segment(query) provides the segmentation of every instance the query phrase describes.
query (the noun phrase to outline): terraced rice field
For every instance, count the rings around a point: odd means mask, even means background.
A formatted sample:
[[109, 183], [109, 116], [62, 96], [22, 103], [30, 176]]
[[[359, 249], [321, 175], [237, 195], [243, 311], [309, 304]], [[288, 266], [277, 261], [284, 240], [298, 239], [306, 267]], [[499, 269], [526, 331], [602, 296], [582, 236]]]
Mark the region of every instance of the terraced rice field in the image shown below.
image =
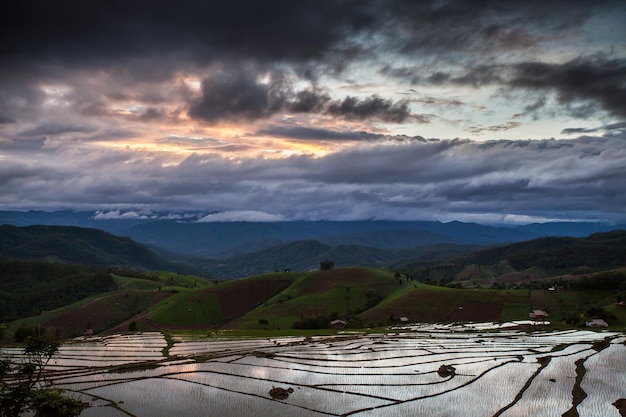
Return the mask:
[[[565, 413], [589, 417], [620, 416], [611, 403], [626, 396], [626, 337], [623, 333], [578, 330], [528, 333], [503, 329], [496, 333], [486, 332], [486, 326], [465, 327], [424, 325], [384, 335], [348, 334], [331, 337], [291, 337], [264, 339], [175, 338], [167, 357], [162, 354], [167, 342], [159, 332], [96, 338], [64, 345], [50, 363], [48, 382], [91, 404], [80, 416], [227, 416], [378, 416], [462, 416], [469, 417], [560, 416]], [[588, 395], [579, 404], [574, 404], [572, 393], [576, 385]], [[19, 350], [5, 350], [5, 354], [20, 356]]]

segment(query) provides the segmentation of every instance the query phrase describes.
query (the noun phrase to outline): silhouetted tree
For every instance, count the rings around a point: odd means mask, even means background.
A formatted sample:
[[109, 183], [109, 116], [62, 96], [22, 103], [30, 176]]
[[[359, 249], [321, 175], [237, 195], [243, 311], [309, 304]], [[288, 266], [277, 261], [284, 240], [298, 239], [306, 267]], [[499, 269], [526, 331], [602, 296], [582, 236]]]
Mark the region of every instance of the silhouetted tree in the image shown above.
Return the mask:
[[87, 405], [79, 400], [67, 397], [59, 390], [44, 388], [44, 374], [45, 368], [52, 357], [58, 350], [60, 343], [55, 339], [47, 336], [42, 332], [35, 331], [33, 335], [27, 336], [24, 342], [24, 360], [18, 363], [7, 357], [0, 358], [0, 417], [19, 417], [23, 412], [32, 411], [36, 417], [77, 417]]
[[320, 263], [320, 269], [323, 270], [329, 270], [334, 268], [334, 262], [331, 260], [325, 260]]

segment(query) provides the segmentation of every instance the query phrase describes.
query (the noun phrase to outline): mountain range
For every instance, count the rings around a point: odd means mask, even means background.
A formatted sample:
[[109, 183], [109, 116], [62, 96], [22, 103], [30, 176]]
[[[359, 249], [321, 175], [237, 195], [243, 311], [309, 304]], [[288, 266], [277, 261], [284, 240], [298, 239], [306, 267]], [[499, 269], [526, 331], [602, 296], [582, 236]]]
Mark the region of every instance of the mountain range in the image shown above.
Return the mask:
[[487, 246], [497, 244], [526, 241], [547, 236], [559, 236], [582, 237], [594, 233], [626, 228], [626, 225], [614, 225], [603, 223], [560, 222], [511, 226], [477, 224], [454, 221], [445, 223], [436, 221], [300, 221], [278, 222], [202, 222], [202, 213], [182, 213], [175, 215], [168, 213], [153, 213], [149, 216], [119, 216], [111, 219], [97, 212], [51, 211], [0, 211], [0, 224], [10, 224], [15, 226], [48, 225], [78, 226], [99, 229], [116, 235], [129, 237], [138, 242], [172, 253], [219, 259], [255, 252], [302, 240], [314, 240], [330, 246], [361, 246], [383, 249], [405, 249], [442, 244], [466, 244]]
[[[133, 238], [117, 236], [103, 230], [74, 226], [35, 225], [19, 227], [12, 225], [0, 225], [0, 257], [29, 260], [52, 261], [98, 267], [138, 268], [142, 270], [167, 270], [221, 279], [239, 278], [257, 274], [287, 270], [298, 271], [316, 270], [325, 260], [332, 260], [337, 267], [354, 266], [390, 269], [423, 274], [425, 265], [440, 262], [451, 262], [455, 264], [496, 264], [504, 259], [511, 271], [521, 271], [532, 267], [555, 273], [584, 265], [595, 270], [626, 265], [626, 244], [622, 232], [601, 232], [588, 237], [556, 236], [522, 239], [548, 229], [533, 225], [522, 228], [508, 228], [456, 222], [329, 222], [229, 223], [181, 223], [169, 220], [134, 221], [130, 220], [99, 221], [83, 216], [70, 217], [67, 213], [45, 214], [29, 213], [32, 219], [83, 222], [124, 228], [116, 233], [132, 232]], [[574, 225], [553, 224], [549, 230], [571, 231]], [[447, 281], [458, 272], [455, 265], [446, 275]], [[582, 224], [578, 230], [588, 231], [592, 224]]]

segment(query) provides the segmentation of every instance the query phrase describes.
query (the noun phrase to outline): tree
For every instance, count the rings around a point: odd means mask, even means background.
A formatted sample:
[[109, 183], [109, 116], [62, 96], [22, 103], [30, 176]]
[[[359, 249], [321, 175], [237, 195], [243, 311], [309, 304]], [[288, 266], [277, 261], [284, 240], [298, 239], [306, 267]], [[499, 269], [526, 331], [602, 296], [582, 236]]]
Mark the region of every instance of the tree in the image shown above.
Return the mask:
[[44, 379], [45, 368], [50, 360], [58, 350], [60, 343], [56, 339], [46, 336], [45, 332], [35, 331], [33, 336], [28, 336], [24, 341], [24, 357], [22, 361], [16, 362], [8, 358], [0, 358], [0, 417], [19, 417], [23, 412], [30, 411], [34, 412], [35, 417], [46, 417], [50, 416], [63, 417], [77, 417], [87, 405], [79, 400], [64, 396], [62, 392], [55, 389], [45, 388]]
[[320, 269], [323, 270], [329, 270], [334, 268], [334, 262], [331, 260], [325, 260], [320, 263]]

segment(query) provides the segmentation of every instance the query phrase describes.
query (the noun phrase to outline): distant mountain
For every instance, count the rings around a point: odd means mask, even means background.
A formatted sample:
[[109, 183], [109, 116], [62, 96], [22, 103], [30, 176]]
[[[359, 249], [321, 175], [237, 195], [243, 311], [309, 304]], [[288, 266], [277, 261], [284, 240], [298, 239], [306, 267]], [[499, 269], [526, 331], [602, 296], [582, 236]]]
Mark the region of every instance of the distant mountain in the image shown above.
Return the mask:
[[37, 211], [0, 211], [0, 222], [17, 226], [40, 225], [65, 225], [96, 228], [121, 236], [127, 236], [138, 242], [155, 246], [168, 251], [182, 254], [218, 258], [232, 257], [240, 254], [257, 252], [269, 248], [302, 240], [314, 240], [333, 246], [355, 245], [386, 249], [405, 249], [436, 244], [459, 244], [490, 245], [525, 241], [548, 236], [562, 236], [583, 237], [592, 233], [603, 232], [626, 227], [599, 223], [568, 222], [535, 224], [516, 226], [494, 226], [454, 221], [445, 223], [434, 221], [305, 221], [267, 222], [198, 222], [203, 213], [154, 213], [147, 215], [120, 213], [105, 216], [101, 213], [64, 211], [49, 212]]
[[154, 221], [151, 219], [118, 219], [109, 221], [97, 220], [94, 212], [79, 212], [68, 210], [49, 212], [32, 210], [30, 211], [0, 211], [0, 225], [4, 224], [8, 224], [20, 227], [36, 225], [51, 225], [74, 226], [99, 229], [114, 233], [145, 222]]
[[391, 230], [351, 233], [341, 235], [323, 236], [317, 239], [321, 242], [334, 246], [354, 245], [384, 249], [399, 249], [438, 244], [456, 243], [453, 239], [444, 235], [432, 232], [422, 230], [404, 229], [399, 230]]
[[145, 246], [137, 243], [129, 238], [115, 236], [101, 230], [71, 226], [35, 226], [17, 227], [3, 224], [0, 228], [0, 257], [27, 260], [56, 261], [70, 264], [85, 265], [97, 267], [109, 267], [113, 266], [129, 268], [158, 269], [166, 269], [177, 270], [182, 266], [165, 261]]
[[537, 235], [538, 237], [551, 236], [559, 236], [582, 237], [588, 236], [595, 233], [606, 232], [613, 230], [622, 230], [626, 229], [626, 225], [610, 225], [602, 223], [568, 222], [552, 222], [548, 223], [537, 223], [517, 226], [516, 229], [525, 231]]

